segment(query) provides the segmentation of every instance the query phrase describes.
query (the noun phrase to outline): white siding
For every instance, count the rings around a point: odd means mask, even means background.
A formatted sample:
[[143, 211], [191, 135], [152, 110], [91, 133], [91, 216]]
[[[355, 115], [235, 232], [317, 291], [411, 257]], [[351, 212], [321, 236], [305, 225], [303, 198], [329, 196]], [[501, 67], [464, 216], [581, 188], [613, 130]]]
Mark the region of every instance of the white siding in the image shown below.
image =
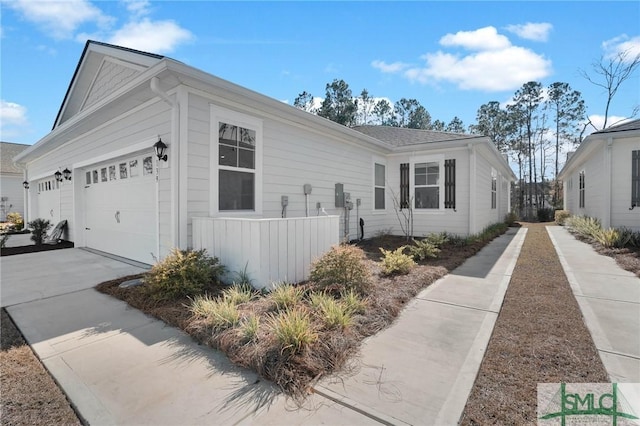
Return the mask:
[[632, 138], [616, 139], [612, 146], [612, 183], [611, 194], [612, 198], [611, 207], [611, 226], [616, 227], [627, 227], [640, 232], [640, 208], [636, 207], [632, 210], [629, 210], [631, 203], [631, 156], [633, 150], [640, 150], [640, 137]]
[[22, 183], [24, 179], [22, 176], [14, 176], [4, 175], [0, 177], [0, 196], [6, 200], [2, 201], [4, 208], [0, 213], [0, 220], [4, 221], [6, 217], [6, 214], [13, 212], [18, 212], [24, 219], [24, 189]]
[[576, 171], [576, 177], [574, 180], [574, 189], [577, 201], [579, 198], [579, 182], [578, 175], [581, 170], [584, 170], [585, 176], [585, 204], [584, 208], [580, 208], [578, 202], [576, 202], [577, 209], [574, 214], [596, 217], [602, 219], [604, 215], [604, 209], [611, 189], [605, 187], [605, 179], [606, 159], [604, 146], [599, 146], [591, 155]]
[[485, 227], [498, 221], [498, 209], [491, 209], [491, 175], [492, 167], [488, 160], [478, 152], [476, 156], [476, 177], [472, 196], [475, 197], [475, 212], [470, 213], [476, 215], [476, 230], [479, 231], [485, 228]]
[[[91, 131], [80, 136], [43, 156], [27, 164], [29, 179], [50, 176], [55, 170], [67, 168], [72, 169], [73, 164], [82, 164], [93, 159], [105, 160], [115, 152], [122, 151], [142, 142], [149, 141], [149, 152], [153, 151], [152, 146], [159, 134], [170, 146], [171, 118], [171, 108], [163, 101], [151, 101]], [[77, 197], [84, 184], [84, 176], [74, 173], [73, 183], [64, 182], [60, 197], [60, 220], [67, 219], [69, 226], [69, 240], [76, 241], [82, 240], [76, 233], [82, 229], [82, 218], [77, 216], [79, 209], [74, 210], [74, 203], [82, 206], [82, 200], [74, 197], [74, 188]], [[160, 168], [159, 189], [160, 234], [161, 256], [167, 253], [168, 249], [173, 246], [173, 236], [171, 232], [171, 207], [170, 168]], [[31, 202], [35, 202], [34, 191], [38, 187], [30, 186]]]

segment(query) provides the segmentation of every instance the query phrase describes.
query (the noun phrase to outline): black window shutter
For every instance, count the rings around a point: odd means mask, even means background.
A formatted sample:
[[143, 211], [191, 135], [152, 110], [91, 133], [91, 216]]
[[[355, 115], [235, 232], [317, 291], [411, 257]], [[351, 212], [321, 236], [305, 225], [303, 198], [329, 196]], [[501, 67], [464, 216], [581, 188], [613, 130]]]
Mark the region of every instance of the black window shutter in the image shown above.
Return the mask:
[[444, 204], [445, 208], [452, 209], [456, 209], [455, 190], [455, 184], [456, 186], [455, 177], [455, 159], [449, 159], [445, 161], [445, 200]]
[[633, 150], [632, 153], [632, 186], [631, 207], [640, 207], [640, 150]]
[[409, 193], [410, 188], [409, 185], [409, 163], [401, 163], [400, 166], [400, 208], [409, 208], [409, 198], [410, 200]]

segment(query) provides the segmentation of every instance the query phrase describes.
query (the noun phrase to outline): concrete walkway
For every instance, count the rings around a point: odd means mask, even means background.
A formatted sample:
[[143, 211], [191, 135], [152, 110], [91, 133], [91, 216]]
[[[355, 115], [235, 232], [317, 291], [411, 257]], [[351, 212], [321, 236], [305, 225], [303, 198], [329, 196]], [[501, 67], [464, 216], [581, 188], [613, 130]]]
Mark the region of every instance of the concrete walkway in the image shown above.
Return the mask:
[[[112, 277], [106, 275], [134, 273], [131, 265], [123, 264], [116, 268], [113, 260], [77, 249], [4, 257], [0, 261], [2, 272], [2, 302], [37, 354], [67, 394], [83, 418], [91, 424], [258, 424], [262, 425], [343, 424], [455, 424], [460, 417], [480, 365], [526, 233], [526, 229], [511, 229], [453, 272], [424, 290], [406, 308], [392, 326], [367, 340], [363, 346], [354, 373], [324, 379], [302, 407], [296, 407], [267, 382], [260, 381], [255, 373], [233, 366], [219, 352], [198, 345], [182, 332], [146, 316], [122, 302], [87, 288]], [[61, 252], [77, 260], [63, 261]], [[81, 285], [66, 287], [69, 282], [84, 283], [84, 290]]]
[[640, 278], [631, 273], [620, 268], [612, 258], [598, 254], [591, 246], [576, 239], [564, 228], [557, 226], [548, 226], [547, 230], [556, 250], [565, 273], [580, 307], [586, 324], [589, 329], [604, 365], [612, 382], [627, 383], [640, 383]]

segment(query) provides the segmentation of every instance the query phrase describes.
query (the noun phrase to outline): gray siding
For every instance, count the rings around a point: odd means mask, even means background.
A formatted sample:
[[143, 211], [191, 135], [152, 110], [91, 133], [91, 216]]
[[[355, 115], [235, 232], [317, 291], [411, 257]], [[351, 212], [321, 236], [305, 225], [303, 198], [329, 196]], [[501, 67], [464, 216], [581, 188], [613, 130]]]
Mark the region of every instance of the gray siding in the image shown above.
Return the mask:
[[611, 210], [611, 226], [616, 227], [627, 227], [640, 232], [640, 208], [636, 207], [632, 210], [629, 210], [631, 203], [631, 156], [633, 150], [640, 150], [640, 137], [632, 138], [619, 139], [614, 142], [612, 150], [612, 163], [616, 167], [612, 167]]

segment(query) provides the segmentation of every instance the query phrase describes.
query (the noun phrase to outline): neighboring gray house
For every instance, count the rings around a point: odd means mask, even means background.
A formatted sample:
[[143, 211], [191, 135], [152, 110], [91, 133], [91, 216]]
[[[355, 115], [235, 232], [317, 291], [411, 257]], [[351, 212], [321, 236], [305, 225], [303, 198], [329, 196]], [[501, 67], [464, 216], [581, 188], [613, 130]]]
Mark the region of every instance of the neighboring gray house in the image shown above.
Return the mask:
[[576, 215], [585, 215], [600, 219], [602, 227], [626, 227], [640, 232], [640, 119], [613, 126], [587, 136], [576, 151], [569, 158], [559, 175], [559, 179], [563, 182], [564, 194], [564, 209]]
[[[509, 210], [510, 183], [516, 179], [506, 160], [487, 137], [372, 126], [348, 128], [229, 82], [169, 58], [97, 42], [87, 42], [52, 131], [16, 158], [25, 165], [29, 184], [29, 216], [69, 221], [68, 238], [78, 247], [88, 247], [147, 263], [166, 255], [173, 248], [205, 247], [234, 271], [246, 267], [258, 281], [286, 278], [293, 281], [304, 279], [313, 258], [340, 240], [358, 238], [360, 218], [364, 220], [364, 238], [385, 230], [401, 233], [393, 202], [393, 198], [414, 209], [415, 235], [444, 230], [463, 235], [479, 232], [488, 225], [502, 220]], [[161, 160], [153, 148], [159, 140], [169, 147]], [[53, 178], [56, 172], [68, 172], [68, 178]]]
[[24, 170], [21, 166], [14, 163], [12, 159], [30, 146], [28, 145], [5, 142], [0, 142], [0, 221], [5, 221], [7, 213], [14, 212], [19, 212], [24, 218], [24, 212], [25, 190], [23, 186], [24, 176]]

